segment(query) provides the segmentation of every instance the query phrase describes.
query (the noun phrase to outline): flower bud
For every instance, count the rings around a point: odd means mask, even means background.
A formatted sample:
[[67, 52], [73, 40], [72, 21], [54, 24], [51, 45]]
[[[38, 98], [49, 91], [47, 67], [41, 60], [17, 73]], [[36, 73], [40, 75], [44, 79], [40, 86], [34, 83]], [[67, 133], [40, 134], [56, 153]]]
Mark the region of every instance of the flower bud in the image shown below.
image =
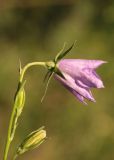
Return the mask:
[[23, 109], [25, 102], [25, 89], [24, 91], [25, 80], [21, 85], [17, 91], [15, 98], [15, 102], [17, 113], [18, 118], [19, 117]]
[[20, 91], [21, 92], [17, 95], [15, 103], [17, 107], [18, 115], [20, 115], [22, 111], [25, 101], [25, 90], [23, 89], [24, 90]]
[[28, 151], [37, 147], [42, 143], [43, 143], [46, 138], [46, 132], [43, 128], [45, 127], [41, 127], [41, 128], [29, 134], [19, 147], [17, 151], [17, 155], [23, 154], [24, 152]]

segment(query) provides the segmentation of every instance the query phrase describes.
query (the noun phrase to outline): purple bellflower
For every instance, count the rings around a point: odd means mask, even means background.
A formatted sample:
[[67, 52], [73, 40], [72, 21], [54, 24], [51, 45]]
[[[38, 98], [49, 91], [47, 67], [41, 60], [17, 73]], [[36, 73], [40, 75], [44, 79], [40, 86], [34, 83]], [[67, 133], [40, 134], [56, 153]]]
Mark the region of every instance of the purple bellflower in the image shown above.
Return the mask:
[[91, 101], [95, 102], [95, 99], [94, 99], [90, 90], [92, 88], [104, 88], [103, 82], [102, 81], [98, 75], [96, 74], [95, 69], [104, 63], [106, 62], [99, 60], [89, 60], [71, 59], [63, 59], [65, 60], [60, 60], [57, 65], [57, 66], [61, 72], [63, 74], [64, 78], [60, 76], [57, 74], [54, 75], [55, 79], [56, 79], [60, 82], [75, 96], [79, 99], [79, 101], [83, 102], [85, 104], [87, 103], [83, 100], [86, 99], [87, 99]]
[[[76, 97], [81, 102], [85, 104], [87, 104], [85, 101], [85, 99], [95, 102], [94, 96], [93, 98], [90, 88], [104, 88], [103, 82], [97, 74], [95, 70], [96, 69], [101, 65], [107, 62], [100, 60], [94, 60], [76, 59], [62, 59], [72, 48], [74, 44], [68, 49], [68, 50], [63, 53], [63, 51], [64, 47], [60, 52], [55, 58], [54, 61], [47, 65], [49, 70], [50, 75], [49, 76], [49, 80], [53, 74], [55, 79], [56, 79]], [[51, 66], [53, 67], [50, 67]]]

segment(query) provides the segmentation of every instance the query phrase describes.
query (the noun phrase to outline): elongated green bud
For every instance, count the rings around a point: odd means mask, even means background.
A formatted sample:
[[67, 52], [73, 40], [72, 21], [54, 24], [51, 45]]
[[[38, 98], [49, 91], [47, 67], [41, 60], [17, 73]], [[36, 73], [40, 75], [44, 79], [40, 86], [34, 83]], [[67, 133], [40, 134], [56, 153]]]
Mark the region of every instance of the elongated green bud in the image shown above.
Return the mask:
[[15, 103], [17, 111], [18, 116], [20, 116], [21, 113], [23, 109], [25, 102], [25, 92], [24, 88], [18, 93], [20, 94], [17, 94], [15, 101]]
[[12, 126], [10, 136], [10, 137], [11, 142], [14, 136], [17, 125], [17, 123], [18, 119], [21, 114], [24, 107], [25, 101], [25, 90], [24, 89], [25, 81], [21, 84], [19, 84], [17, 91], [15, 95], [14, 104], [15, 107], [14, 114], [12, 122]]
[[24, 88], [26, 81], [24, 81], [24, 82], [20, 84], [20, 82], [15, 96], [15, 103], [14, 101], [15, 105], [17, 112], [17, 113], [19, 117], [21, 113], [25, 103], [25, 92]]
[[25, 152], [33, 149], [37, 147], [45, 141], [46, 137], [46, 132], [43, 128], [45, 127], [41, 127], [41, 128], [35, 131], [34, 131], [28, 135], [19, 147], [18, 147], [16, 155], [17, 156], [24, 153]]

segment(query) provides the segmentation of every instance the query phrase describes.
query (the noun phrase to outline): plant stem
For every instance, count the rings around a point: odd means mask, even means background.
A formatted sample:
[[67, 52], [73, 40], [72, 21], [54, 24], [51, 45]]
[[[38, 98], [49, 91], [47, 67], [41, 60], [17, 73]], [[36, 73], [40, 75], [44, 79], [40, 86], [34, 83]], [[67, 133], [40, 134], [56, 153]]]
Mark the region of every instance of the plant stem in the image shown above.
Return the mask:
[[3, 160], [7, 160], [9, 148], [10, 146], [10, 144], [12, 140], [10, 136], [11, 135], [11, 131], [13, 122], [13, 118], [15, 113], [15, 105], [14, 105], [11, 116], [9, 124], [8, 133], [6, 143], [5, 149], [4, 156]]
[[46, 64], [45, 62], [31, 62], [33, 63], [29, 63], [22, 69], [20, 77], [20, 82], [22, 82], [24, 75], [27, 69], [32, 66], [39, 65], [44, 66], [45, 68]]
[[[4, 154], [3, 160], [7, 160], [8, 156], [8, 152], [9, 152], [10, 145], [13, 139], [11, 136], [11, 134], [13, 126], [13, 122], [15, 114], [16, 108], [18, 106], [15, 105], [15, 101], [14, 104], [10, 119], [8, 130], [6, 142]], [[21, 69], [20, 75], [19, 82], [22, 83], [24, 76], [25, 73], [29, 67], [37, 65], [40, 65], [45, 67], [46, 65], [46, 63], [44, 62], [34, 62], [30, 63], [27, 63], [29, 64], [25, 65], [23, 69]]]

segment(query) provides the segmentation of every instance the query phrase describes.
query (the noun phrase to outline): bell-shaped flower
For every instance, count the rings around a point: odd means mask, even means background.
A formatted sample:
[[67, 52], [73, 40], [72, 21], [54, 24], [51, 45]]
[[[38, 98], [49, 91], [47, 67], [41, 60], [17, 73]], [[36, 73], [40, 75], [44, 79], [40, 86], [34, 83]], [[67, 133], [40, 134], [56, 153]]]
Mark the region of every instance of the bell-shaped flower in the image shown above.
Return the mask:
[[60, 74], [55, 73], [54, 76], [58, 81], [62, 83], [65, 87], [66, 88], [76, 97], [82, 102], [85, 104], [88, 104], [83, 100], [87, 99], [91, 101], [95, 102], [95, 100], [90, 90], [92, 88], [104, 88], [104, 87], [103, 83], [101, 79], [97, 74], [95, 70], [97, 68], [104, 63], [106, 63], [105, 61], [99, 60], [92, 60], [74, 59], [65, 59], [58, 61], [58, 62], [56, 66], [60, 72], [61, 72], [63, 76], [58, 75]]
[[[90, 88], [104, 88], [103, 82], [102, 82], [101, 78], [97, 75], [96, 70], [99, 66], [105, 63], [107, 63], [106, 61], [98, 60], [94, 60], [76, 59], [63, 59], [65, 55], [66, 55], [70, 52], [74, 45], [74, 44], [70, 45], [72, 46], [65, 51], [64, 52], [65, 44], [62, 50], [57, 54], [54, 60], [46, 63], [48, 70], [46, 77], [47, 78], [48, 76], [48, 80], [46, 88], [47, 91], [47, 89], [49, 82], [53, 75], [54, 75], [55, 79], [56, 79], [70, 91], [74, 96], [78, 98], [78, 100], [86, 104], [85, 99], [95, 102], [94, 96], [93, 98]], [[45, 94], [44, 94], [43, 99], [45, 95]], [[44, 92], [46, 93], [46, 91]]]

